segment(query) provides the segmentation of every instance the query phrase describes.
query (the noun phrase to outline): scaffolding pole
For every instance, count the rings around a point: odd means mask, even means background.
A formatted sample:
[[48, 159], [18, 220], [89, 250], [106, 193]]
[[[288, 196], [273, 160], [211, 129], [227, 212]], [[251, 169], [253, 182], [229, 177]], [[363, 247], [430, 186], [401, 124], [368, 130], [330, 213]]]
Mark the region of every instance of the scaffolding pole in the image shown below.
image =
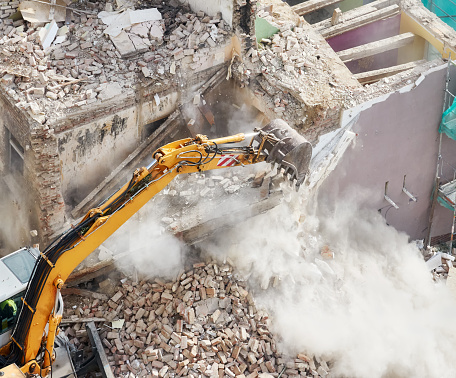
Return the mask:
[[[439, 140], [438, 154], [436, 168], [436, 172], [434, 184], [434, 188], [429, 218], [428, 231], [427, 236], [425, 241], [427, 247], [430, 247], [431, 241], [431, 233], [435, 209], [435, 207], [439, 193], [440, 179], [439, 171], [441, 167], [442, 157], [442, 133], [440, 133]], [[456, 65], [451, 58], [451, 52], [449, 56], [445, 82], [444, 97], [444, 102], [443, 106], [442, 115], [447, 109], [450, 105], [450, 98], [454, 99], [456, 97], [449, 91], [450, 71], [451, 64]], [[450, 240], [450, 254], [452, 254], [452, 246], [455, 223], [456, 211], [456, 206], [453, 205], [453, 216], [451, 233]], [[454, 171], [454, 179], [456, 173]]]

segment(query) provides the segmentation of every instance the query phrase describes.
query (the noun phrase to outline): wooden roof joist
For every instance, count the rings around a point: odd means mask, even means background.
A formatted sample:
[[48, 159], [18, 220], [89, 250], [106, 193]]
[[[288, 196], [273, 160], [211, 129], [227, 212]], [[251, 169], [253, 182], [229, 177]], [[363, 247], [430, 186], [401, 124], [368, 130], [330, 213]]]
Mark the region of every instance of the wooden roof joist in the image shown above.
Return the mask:
[[[377, 0], [367, 4], [350, 10], [342, 13], [342, 21], [345, 23], [358, 17], [371, 13], [389, 6], [397, 4], [398, 0]], [[331, 27], [332, 26], [331, 17], [327, 19], [319, 22], [312, 25], [315, 29], [320, 30]]]
[[340, 23], [334, 26], [329, 27], [320, 31], [321, 35], [326, 39], [342, 34], [350, 30], [352, 30], [371, 23], [379, 20], [394, 16], [400, 13], [400, 9], [398, 5], [392, 5], [387, 7], [367, 14], [353, 19], [347, 22]]
[[415, 35], [409, 32], [407, 33], [399, 34], [399, 35], [387, 38], [377, 41], [358, 46], [337, 52], [338, 56], [344, 63], [378, 54], [381, 53], [399, 48], [407, 45], [414, 42]]
[[308, 1], [295, 5], [291, 7], [297, 14], [301, 16], [312, 12], [330, 5], [338, 3], [344, 0], [308, 0]]
[[394, 75], [398, 73], [406, 71], [414, 68], [425, 63], [427, 60], [421, 60], [398, 65], [389, 67], [387, 68], [374, 70], [353, 75], [361, 84], [370, 84], [380, 80], [383, 78]]

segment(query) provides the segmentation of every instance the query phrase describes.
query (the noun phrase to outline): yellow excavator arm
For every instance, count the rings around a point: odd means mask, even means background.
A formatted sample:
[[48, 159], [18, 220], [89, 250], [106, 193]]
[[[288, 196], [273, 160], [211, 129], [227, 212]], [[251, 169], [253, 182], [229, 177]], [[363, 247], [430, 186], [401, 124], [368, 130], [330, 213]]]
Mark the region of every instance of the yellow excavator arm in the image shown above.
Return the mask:
[[[23, 299], [23, 304], [9, 344], [0, 349], [3, 363], [0, 368], [16, 363], [23, 373], [39, 374], [44, 377], [49, 373], [54, 357], [53, 349], [54, 341], [61, 319], [57, 311], [57, 300], [59, 292], [67, 278], [77, 265], [82, 261], [153, 197], [164, 188], [179, 174], [254, 164], [260, 162], [278, 163], [285, 173], [299, 187], [306, 176], [311, 155], [311, 145], [301, 136], [283, 121], [276, 119], [261, 130], [256, 130], [248, 146], [226, 146], [244, 140], [246, 136], [242, 134], [211, 140], [202, 135], [172, 142], [154, 151], [152, 163], [135, 171], [130, 181], [98, 207], [91, 210], [83, 217], [81, 221], [56, 239], [42, 253], [36, 264]], [[44, 330], [49, 323], [47, 335]]]

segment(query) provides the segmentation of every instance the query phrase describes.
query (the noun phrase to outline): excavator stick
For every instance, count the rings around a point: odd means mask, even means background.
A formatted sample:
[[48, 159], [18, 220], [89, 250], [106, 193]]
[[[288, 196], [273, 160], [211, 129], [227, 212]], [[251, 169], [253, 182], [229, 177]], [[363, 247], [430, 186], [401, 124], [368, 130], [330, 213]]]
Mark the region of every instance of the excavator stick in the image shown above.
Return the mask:
[[257, 130], [258, 134], [252, 139], [260, 144], [267, 155], [266, 162], [279, 165], [279, 170], [283, 168], [283, 172], [292, 182], [294, 179], [297, 189], [302, 184], [308, 172], [312, 153], [312, 146], [306, 139], [293, 129], [284, 121], [280, 119], [275, 119], [261, 129]]

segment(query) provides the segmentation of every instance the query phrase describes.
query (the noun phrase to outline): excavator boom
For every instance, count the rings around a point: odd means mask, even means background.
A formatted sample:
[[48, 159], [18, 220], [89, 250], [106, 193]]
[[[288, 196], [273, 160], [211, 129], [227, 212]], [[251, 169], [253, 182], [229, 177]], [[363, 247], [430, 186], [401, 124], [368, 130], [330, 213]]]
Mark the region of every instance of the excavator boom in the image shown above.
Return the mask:
[[[62, 316], [58, 315], [56, 299], [63, 284], [74, 268], [152, 198], [170, 183], [176, 175], [230, 167], [249, 165], [265, 161], [278, 164], [298, 187], [302, 184], [308, 169], [311, 153], [311, 146], [307, 141], [284, 122], [276, 120], [260, 130], [256, 130], [250, 144], [237, 147], [234, 143], [242, 142], [246, 136], [242, 134], [216, 139], [209, 139], [203, 135], [176, 141], [163, 146], [154, 152], [152, 161], [148, 166], [136, 170], [130, 181], [98, 207], [91, 210], [77, 224], [53, 241], [41, 254], [37, 261], [28, 284], [16, 325], [9, 344], [0, 349], [0, 368], [16, 363], [24, 373], [33, 373], [45, 376], [49, 373], [53, 359], [53, 343]], [[44, 327], [50, 324], [46, 335]]]

